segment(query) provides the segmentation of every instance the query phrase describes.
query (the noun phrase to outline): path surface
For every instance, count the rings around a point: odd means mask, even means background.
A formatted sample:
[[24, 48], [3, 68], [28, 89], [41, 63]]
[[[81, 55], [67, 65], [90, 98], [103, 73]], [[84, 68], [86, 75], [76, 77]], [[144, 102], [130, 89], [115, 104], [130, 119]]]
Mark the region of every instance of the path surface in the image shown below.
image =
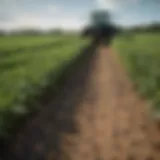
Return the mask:
[[160, 160], [160, 133], [157, 127], [149, 116], [148, 108], [144, 100], [139, 99], [133, 88], [124, 70], [120, 64], [116, 55], [110, 49], [100, 46], [95, 53], [91, 53], [81, 66], [79, 66], [66, 82], [63, 92], [51, 103], [42, 110], [29, 125], [22, 130], [12, 148], [13, 152], [16, 156], [15, 160], [96, 160]]

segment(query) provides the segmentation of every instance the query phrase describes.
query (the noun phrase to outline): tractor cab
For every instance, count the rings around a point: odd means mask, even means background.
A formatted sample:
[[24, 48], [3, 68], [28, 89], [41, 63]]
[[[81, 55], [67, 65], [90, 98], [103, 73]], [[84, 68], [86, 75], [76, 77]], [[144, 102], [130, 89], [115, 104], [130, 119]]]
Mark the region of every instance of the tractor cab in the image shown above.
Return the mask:
[[100, 27], [108, 25], [110, 22], [109, 13], [105, 11], [94, 11], [96, 12], [92, 13], [91, 19], [91, 23], [93, 27]]
[[106, 11], [100, 10], [101, 11], [96, 11], [92, 13], [90, 23], [90, 25], [84, 29], [83, 34], [85, 36], [91, 37], [93, 41], [93, 43], [97, 43], [104, 42], [109, 43], [112, 37], [113, 37], [114, 31], [115, 31], [113, 26], [112, 25], [110, 18], [110, 14]]

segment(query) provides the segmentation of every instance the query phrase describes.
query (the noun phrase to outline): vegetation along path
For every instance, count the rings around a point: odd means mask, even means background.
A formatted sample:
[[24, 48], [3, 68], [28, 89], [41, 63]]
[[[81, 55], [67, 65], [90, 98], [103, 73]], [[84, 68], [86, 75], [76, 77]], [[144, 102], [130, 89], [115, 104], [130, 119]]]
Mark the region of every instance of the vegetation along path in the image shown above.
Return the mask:
[[160, 133], [157, 126], [152, 121], [149, 115], [149, 110], [145, 101], [138, 97], [130, 81], [119, 62], [118, 56], [112, 52], [110, 48], [99, 46], [95, 52], [87, 53], [83, 64], [79, 65], [66, 81], [63, 91], [53, 100], [53, 102], [43, 108], [41, 112], [24, 128], [21, 131], [11, 146], [12, 154], [13, 154], [11, 159], [22, 160], [160, 160]]

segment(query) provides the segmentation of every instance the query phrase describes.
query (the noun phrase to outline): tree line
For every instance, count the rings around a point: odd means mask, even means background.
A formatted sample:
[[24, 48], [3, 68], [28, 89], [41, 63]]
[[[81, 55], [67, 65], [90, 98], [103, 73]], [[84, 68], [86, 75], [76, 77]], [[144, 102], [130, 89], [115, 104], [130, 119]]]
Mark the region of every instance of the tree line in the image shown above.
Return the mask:
[[[51, 29], [47, 31], [45, 31], [37, 29], [30, 29], [14, 30], [9, 32], [3, 31], [5, 30], [0, 30], [0, 36], [13, 35], [48, 35], [46, 34], [51, 35], [60, 35], [65, 33], [66, 32], [59, 28], [55, 28], [57, 29]], [[127, 29], [123, 27], [117, 27], [117, 30], [122, 31], [124, 31], [125, 33], [126, 30], [134, 33], [135, 32], [152, 32], [150, 33], [156, 32], [160, 32], [160, 22], [158, 23], [154, 23], [146, 25], [142, 25], [130, 27]]]
[[152, 32], [150, 33], [156, 32], [160, 32], [160, 23], [154, 23], [146, 25], [142, 25], [131, 27], [130, 26], [129, 31], [134, 32]]

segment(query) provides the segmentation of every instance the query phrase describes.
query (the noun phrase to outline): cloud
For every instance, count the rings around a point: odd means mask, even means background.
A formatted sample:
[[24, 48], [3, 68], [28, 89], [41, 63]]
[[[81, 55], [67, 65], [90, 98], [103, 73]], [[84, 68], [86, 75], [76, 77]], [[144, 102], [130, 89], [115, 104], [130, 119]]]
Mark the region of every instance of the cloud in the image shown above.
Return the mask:
[[[68, 29], [78, 29], [85, 25], [88, 20], [84, 20], [87, 19], [87, 15], [89, 15], [89, 10], [91, 10], [91, 8], [74, 9], [74, 12], [72, 9], [68, 9], [69, 7], [71, 8], [72, 6], [66, 7], [66, 6], [61, 3], [60, 3], [50, 0], [0, 0], [0, 29], [4, 29], [9, 30], [19, 28], [40, 28], [44, 29], [55, 28], [60, 27]], [[107, 9], [114, 12], [115, 10], [115, 15], [120, 16], [124, 15], [125, 10], [129, 6], [137, 5], [138, 6], [140, 2], [144, 1], [142, 0], [94, 0], [99, 8], [106, 9]], [[123, 14], [118, 14], [122, 12], [123, 10]], [[128, 9], [126, 13], [129, 13]], [[75, 8], [74, 4], [73, 7]], [[65, 1], [67, 0], [62, 0]], [[85, 1], [84, 4], [85, 6]]]
[[106, 9], [110, 9], [111, 10], [116, 8], [117, 7], [115, 1], [113, 0], [97, 0], [97, 2], [100, 8]]
[[[36, 0], [33, 2], [36, 4], [29, 3], [29, 6], [26, 5], [27, 0], [1, 0], [0, 3], [0, 29], [11, 30], [11, 29], [26, 28], [36, 28], [47, 29], [60, 27], [66, 29], [77, 29], [81, 28], [84, 24], [85, 23], [78, 14], [69, 14], [63, 7], [63, 6], [52, 3], [46, 3], [43, 5], [38, 2], [40, 2], [39, 0], [35, 3]], [[19, 2], [24, 2], [22, 3]], [[36, 5], [36, 10], [35, 8]]]
[[99, 8], [106, 9], [114, 11], [115, 10], [122, 9], [120, 8], [124, 7], [129, 4], [131, 5], [132, 4], [137, 4], [141, 1], [143, 0], [96, 0], [97, 4], [98, 4]]
[[24, 28], [35, 28], [46, 29], [57, 28], [59, 27], [65, 29], [73, 29], [77, 30], [84, 26], [85, 22], [82, 20], [76, 17], [65, 16], [57, 17], [58, 16], [46, 17], [45, 19], [45, 16], [43, 17], [32, 14], [26, 14], [28, 15], [23, 15], [23, 17], [20, 17], [15, 20], [11, 21], [5, 21], [5, 22], [0, 20], [0, 28], [3, 29], [9, 30], [13, 29]]

